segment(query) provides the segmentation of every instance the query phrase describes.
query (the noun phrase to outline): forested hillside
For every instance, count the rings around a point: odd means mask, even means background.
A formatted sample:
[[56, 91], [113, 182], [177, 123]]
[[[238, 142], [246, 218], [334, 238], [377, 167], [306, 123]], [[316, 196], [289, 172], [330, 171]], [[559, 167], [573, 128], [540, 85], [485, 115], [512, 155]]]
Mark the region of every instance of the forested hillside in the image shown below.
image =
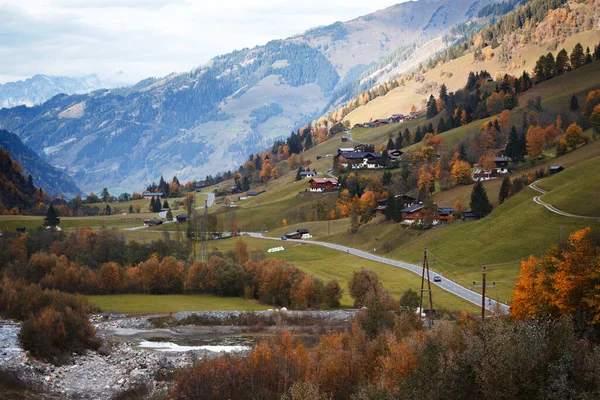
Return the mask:
[[10, 152], [0, 149], [0, 214], [18, 214], [21, 212], [31, 210], [43, 201], [49, 200], [42, 190], [35, 187], [31, 175], [26, 178], [23, 176], [21, 166], [18, 162], [11, 160]]
[[25, 176], [30, 175], [33, 177], [33, 184], [37, 187], [42, 188], [46, 193], [59, 195], [64, 194], [68, 197], [73, 197], [81, 192], [74, 182], [72, 178], [47, 163], [42, 159], [31, 149], [22, 143], [18, 136], [10, 132], [4, 130], [0, 130], [0, 148], [9, 151], [12, 159], [18, 162], [21, 166]]

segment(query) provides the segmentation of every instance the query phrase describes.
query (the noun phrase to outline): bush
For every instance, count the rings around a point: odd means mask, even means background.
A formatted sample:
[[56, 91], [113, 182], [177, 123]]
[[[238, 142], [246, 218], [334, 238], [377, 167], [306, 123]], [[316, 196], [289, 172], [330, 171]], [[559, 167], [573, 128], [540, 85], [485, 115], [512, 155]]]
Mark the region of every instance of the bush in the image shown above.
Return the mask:
[[79, 352], [89, 348], [96, 349], [101, 345], [96, 338], [94, 329], [84, 314], [67, 307], [63, 311], [59, 311], [52, 307], [46, 307], [33, 317], [24, 322], [18, 337], [23, 349], [30, 351], [33, 356], [37, 357], [56, 364], [64, 362], [72, 351]]

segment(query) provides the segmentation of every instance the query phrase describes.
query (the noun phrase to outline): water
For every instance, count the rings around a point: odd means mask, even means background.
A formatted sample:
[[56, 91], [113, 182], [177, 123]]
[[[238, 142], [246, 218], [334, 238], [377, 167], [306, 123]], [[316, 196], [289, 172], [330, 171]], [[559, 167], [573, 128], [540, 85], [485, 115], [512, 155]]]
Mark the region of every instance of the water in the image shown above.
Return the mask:
[[203, 340], [196, 340], [192, 339], [182, 340], [174, 340], [170, 338], [154, 338], [150, 340], [143, 340], [139, 342], [138, 347], [141, 348], [165, 352], [208, 351], [222, 353], [238, 352], [250, 350], [256, 343], [257, 337], [235, 336], [232, 337], [222, 337]]
[[207, 351], [223, 353], [246, 351], [252, 347], [237, 345], [212, 345], [190, 346], [182, 345], [172, 342], [141, 341], [137, 347], [166, 352], [176, 352], [199, 351]]

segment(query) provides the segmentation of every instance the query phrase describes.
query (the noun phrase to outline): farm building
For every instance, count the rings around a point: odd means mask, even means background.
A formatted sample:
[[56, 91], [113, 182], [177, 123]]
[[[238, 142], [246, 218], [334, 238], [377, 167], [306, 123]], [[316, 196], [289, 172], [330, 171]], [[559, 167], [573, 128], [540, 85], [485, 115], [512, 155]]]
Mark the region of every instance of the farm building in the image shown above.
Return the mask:
[[334, 178], [311, 178], [309, 182], [311, 192], [331, 192], [337, 190], [338, 186], [338, 181]]

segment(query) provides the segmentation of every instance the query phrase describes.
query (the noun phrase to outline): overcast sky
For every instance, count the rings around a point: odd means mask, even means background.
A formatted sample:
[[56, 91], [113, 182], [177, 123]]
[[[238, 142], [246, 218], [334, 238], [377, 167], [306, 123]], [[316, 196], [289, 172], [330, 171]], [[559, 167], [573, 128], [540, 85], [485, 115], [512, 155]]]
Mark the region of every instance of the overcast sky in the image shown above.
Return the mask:
[[401, 0], [218, 0], [0, 0], [0, 83], [29, 77], [37, 73], [56, 75], [81, 76], [95, 73], [107, 77], [113, 77], [121, 71], [120, 79], [125, 82], [134, 82], [150, 76], [163, 76], [169, 73], [191, 70], [217, 55], [241, 48], [264, 44], [270, 40], [288, 37], [316, 26], [349, 20], [403, 1]]

